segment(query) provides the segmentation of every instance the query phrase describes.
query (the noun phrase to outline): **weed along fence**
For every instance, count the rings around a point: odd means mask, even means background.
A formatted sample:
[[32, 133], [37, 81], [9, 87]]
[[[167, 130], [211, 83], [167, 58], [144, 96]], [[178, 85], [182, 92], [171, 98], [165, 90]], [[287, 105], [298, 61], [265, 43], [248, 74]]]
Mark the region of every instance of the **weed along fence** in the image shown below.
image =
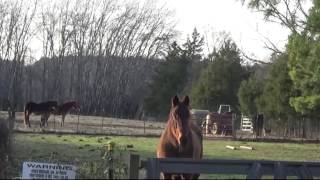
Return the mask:
[[320, 176], [320, 162], [301, 162], [279, 161], [270, 161], [248, 160], [213, 160], [209, 159], [197, 160], [186, 159], [176, 158], [166, 158], [162, 159], [154, 158], [149, 158], [147, 165], [147, 179], [160, 179], [160, 172], [171, 173], [190, 173], [213, 174], [223, 174], [228, 175], [232, 174], [241, 175], [246, 175], [246, 179], [260, 179], [263, 175], [272, 176], [276, 179], [286, 179], [286, 177], [290, 177], [294, 176], [300, 179], [312, 179]]

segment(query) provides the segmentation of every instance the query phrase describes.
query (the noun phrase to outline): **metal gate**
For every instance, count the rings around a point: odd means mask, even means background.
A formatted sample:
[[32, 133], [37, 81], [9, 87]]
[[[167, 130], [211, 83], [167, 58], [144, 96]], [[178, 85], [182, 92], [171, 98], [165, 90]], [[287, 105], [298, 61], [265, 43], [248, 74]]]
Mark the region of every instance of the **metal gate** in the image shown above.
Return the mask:
[[235, 174], [246, 175], [246, 179], [260, 179], [264, 175], [273, 175], [274, 179], [286, 179], [287, 176], [296, 176], [300, 179], [312, 179], [315, 177], [320, 177], [320, 162], [304, 162], [282, 161], [274, 161], [252, 160], [232, 160], [210, 159], [197, 160], [178, 158], [148, 158], [147, 173], [147, 179], [160, 179], [160, 172], [171, 173], [187, 173], [220, 174]]

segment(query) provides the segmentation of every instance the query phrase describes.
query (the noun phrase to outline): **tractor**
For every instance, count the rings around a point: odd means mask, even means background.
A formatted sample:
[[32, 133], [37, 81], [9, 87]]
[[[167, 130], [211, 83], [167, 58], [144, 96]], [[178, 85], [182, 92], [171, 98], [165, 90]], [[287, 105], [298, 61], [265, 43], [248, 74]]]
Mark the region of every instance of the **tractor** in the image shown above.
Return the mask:
[[197, 110], [191, 111], [194, 120], [202, 127], [202, 131], [204, 134], [221, 135], [232, 135], [233, 131], [233, 121], [235, 117], [235, 115], [232, 111], [230, 105], [220, 105], [218, 111], [216, 112], [210, 112], [206, 110]]

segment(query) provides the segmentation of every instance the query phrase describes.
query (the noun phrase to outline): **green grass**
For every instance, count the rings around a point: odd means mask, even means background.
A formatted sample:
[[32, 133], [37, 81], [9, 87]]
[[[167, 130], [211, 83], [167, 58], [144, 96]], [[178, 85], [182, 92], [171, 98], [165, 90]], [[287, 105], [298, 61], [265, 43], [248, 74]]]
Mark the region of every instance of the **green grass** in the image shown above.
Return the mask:
[[[133, 151], [138, 154], [144, 159], [156, 156], [155, 152], [158, 138], [127, 137], [128, 136], [95, 136], [73, 135], [60, 135], [30, 134], [14, 134], [13, 148], [14, 162], [11, 171], [12, 177], [20, 176], [22, 164], [22, 162], [27, 161], [52, 162], [57, 162], [76, 165], [77, 166], [81, 165], [85, 162], [94, 162], [101, 159], [101, 153], [100, 148], [104, 146], [110, 139], [119, 145], [126, 145], [131, 144], [134, 146]], [[305, 161], [320, 161], [320, 144], [305, 144], [283, 143], [246, 142], [235, 141], [205, 140], [204, 143], [204, 158], [235, 159], [248, 159], [271, 160]], [[224, 148], [227, 145], [236, 146], [245, 145], [254, 147], [256, 150], [232, 150]], [[235, 177], [236, 178], [240, 176], [230, 176], [229, 178]], [[216, 176], [207, 176], [216, 178]]]

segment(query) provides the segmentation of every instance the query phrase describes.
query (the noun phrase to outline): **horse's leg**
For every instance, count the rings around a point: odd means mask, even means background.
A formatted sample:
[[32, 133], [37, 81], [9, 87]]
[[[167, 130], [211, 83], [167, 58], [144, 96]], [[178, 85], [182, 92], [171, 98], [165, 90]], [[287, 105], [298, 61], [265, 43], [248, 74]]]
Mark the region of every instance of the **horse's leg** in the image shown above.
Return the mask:
[[46, 119], [45, 121], [45, 115], [42, 115], [41, 118], [41, 125], [44, 129], [45, 127], [45, 123]]
[[30, 116], [31, 112], [30, 114], [28, 111], [27, 119], [26, 123], [27, 121], [27, 125], [30, 129], [31, 127], [30, 120]]
[[40, 128], [44, 127], [45, 123], [45, 119], [44, 115], [41, 115], [40, 126]]
[[39, 126], [43, 127], [46, 127], [46, 121], [47, 115], [46, 114], [42, 114], [41, 116], [41, 120], [40, 124], [42, 124]]
[[64, 126], [64, 122], [66, 114], [62, 114], [61, 125], [61, 127]]
[[25, 110], [25, 119], [24, 120], [25, 128], [30, 127], [29, 120], [29, 118], [30, 114], [28, 110]]
[[28, 114], [28, 111], [25, 110], [24, 115], [25, 115], [24, 122], [25, 128], [27, 128], [27, 120], [28, 116], [27, 118]]
[[42, 128], [42, 126], [43, 116], [41, 114], [40, 121], [40, 128]]
[[48, 120], [50, 116], [50, 113], [48, 113], [47, 115], [46, 113], [45, 119], [46, 127], [48, 127]]

